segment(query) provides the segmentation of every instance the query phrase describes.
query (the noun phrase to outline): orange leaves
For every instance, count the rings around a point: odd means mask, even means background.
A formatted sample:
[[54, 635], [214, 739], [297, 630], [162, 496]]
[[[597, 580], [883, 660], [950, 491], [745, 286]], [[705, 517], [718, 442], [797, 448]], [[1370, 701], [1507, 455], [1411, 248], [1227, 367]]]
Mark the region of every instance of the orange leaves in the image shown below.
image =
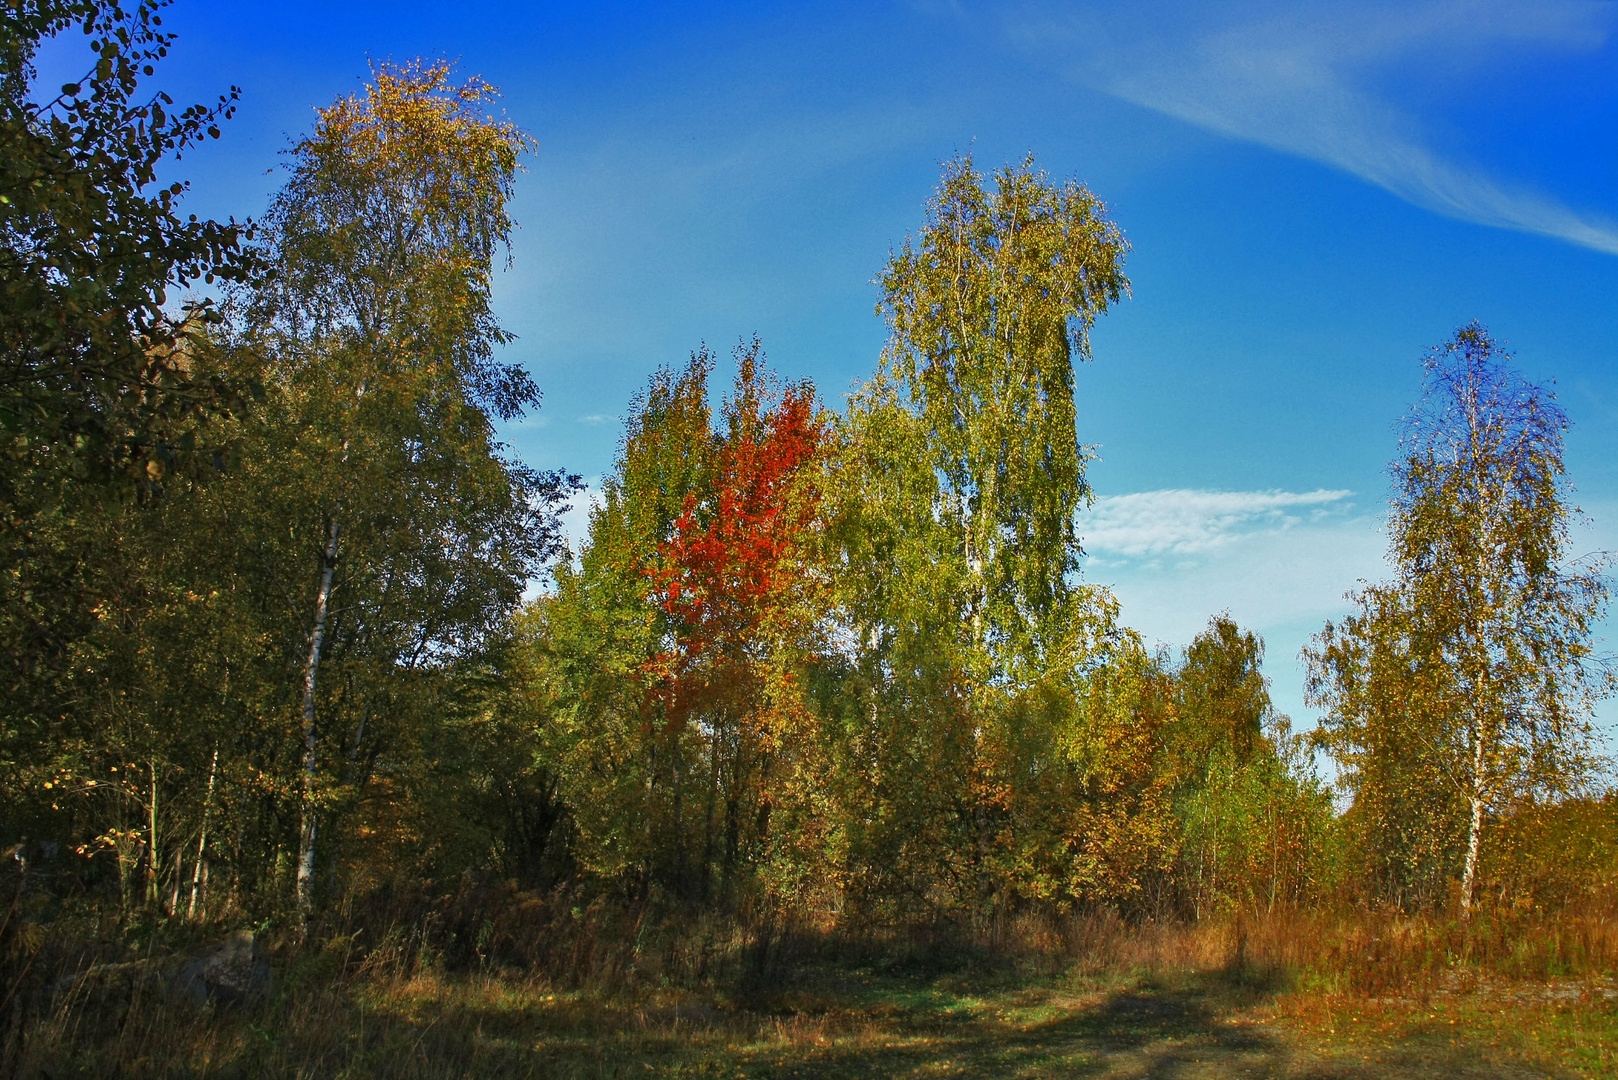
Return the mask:
[[[373, 80], [362, 97], [350, 95], [319, 111], [321, 137], [340, 147], [358, 167], [397, 169], [401, 166], [445, 199], [457, 197], [467, 175], [494, 175], [511, 172], [520, 153], [533, 148], [535, 142], [509, 121], [487, 118], [478, 110], [500, 96], [497, 89], [475, 75], [459, 86], [452, 82], [453, 65], [445, 61], [425, 62], [418, 60], [396, 65], [386, 63], [373, 66]], [[444, 147], [453, 147], [455, 158], [448, 169], [442, 160]]]
[[772, 407], [764, 411], [752, 386], [743, 385], [733, 408], [730, 433], [719, 446], [713, 485], [707, 493], [688, 493], [670, 539], [660, 545], [656, 565], [648, 570], [654, 603], [677, 622], [677, 647], [659, 658], [657, 666], [677, 683], [697, 667], [742, 669], [765, 656], [773, 643], [784, 643], [798, 636], [804, 604], [817, 587], [804, 555], [819, 514], [820, 492], [814, 478], [825, 434], [809, 386], [789, 387]]
[[635, 596], [652, 637], [640, 669], [645, 693], [639, 713], [653, 836], [662, 837], [647, 855], [674, 891], [728, 904], [760, 884], [776, 903], [807, 879], [808, 837], [821, 835], [824, 811], [814, 713], [804, 695], [804, 675], [823, 621], [824, 575], [818, 567], [825, 425], [808, 383], [777, 389], [761, 376], [757, 343], [737, 350], [741, 370], [717, 433], [711, 430], [706, 404], [706, 352], [695, 357], [689, 377], [655, 384], [626, 441], [625, 465], [634, 467], [624, 515], [649, 527], [622, 549], [644, 586]]

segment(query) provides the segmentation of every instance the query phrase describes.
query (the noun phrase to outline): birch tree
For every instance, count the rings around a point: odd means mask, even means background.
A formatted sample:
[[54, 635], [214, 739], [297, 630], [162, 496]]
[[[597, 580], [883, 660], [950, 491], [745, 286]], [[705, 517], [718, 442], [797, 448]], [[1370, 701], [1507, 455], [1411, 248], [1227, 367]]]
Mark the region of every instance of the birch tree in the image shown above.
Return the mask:
[[1026, 636], [1059, 605], [1079, 553], [1074, 514], [1089, 502], [1084, 449], [1076, 438], [1074, 364], [1090, 359], [1089, 333], [1096, 319], [1128, 291], [1122, 265], [1128, 246], [1096, 197], [1075, 181], [1055, 183], [1029, 160], [999, 170], [988, 184], [969, 157], [948, 164], [920, 236], [894, 255], [880, 281], [891, 334], [877, 385], [914, 417], [923, 439], [922, 452], [940, 480], [938, 516], [952, 534], [963, 562], [966, 615], [973, 643]]
[[1592, 705], [1614, 687], [1611, 672], [1592, 651], [1592, 630], [1608, 599], [1604, 557], [1576, 559], [1568, 524], [1579, 512], [1571, 503], [1562, 452], [1568, 420], [1548, 389], [1526, 380], [1484, 328], [1472, 322], [1425, 356], [1424, 397], [1406, 418], [1402, 455], [1390, 469], [1396, 488], [1389, 519], [1390, 555], [1399, 575], [1389, 588], [1369, 588], [1356, 596], [1360, 611], [1337, 627], [1329, 624], [1307, 652], [1313, 699], [1330, 710], [1322, 735], [1362, 785], [1387, 764], [1374, 758], [1398, 742], [1380, 729], [1398, 725], [1428, 773], [1448, 787], [1460, 812], [1456, 850], [1461, 912], [1471, 914], [1489, 818], [1520, 797], [1557, 797], [1579, 788], [1595, 764]]
[[828, 540], [842, 569], [836, 586], [849, 668], [842, 707], [851, 731], [847, 832], [861, 859], [877, 869], [859, 888], [907, 898], [952, 896], [977, 917], [989, 909], [1018, 847], [1016, 818], [1044, 820], [1046, 783], [1046, 765], [1062, 757], [1053, 729], [1084, 712], [1062, 668], [1080, 662], [1067, 647], [1107, 620], [1105, 597], [1073, 586], [1080, 550], [1074, 517], [1087, 503], [1086, 454], [1075, 425], [1075, 366], [1090, 358], [1090, 332], [1097, 318], [1126, 294], [1126, 242], [1096, 196], [1075, 181], [1056, 181], [1026, 160], [985, 175], [969, 157], [948, 163], [919, 233], [894, 254], [879, 281], [890, 336], [876, 375], [854, 395], [838, 433], [838, 459], [828, 486]]
[[[535, 472], [503, 458], [493, 435], [492, 418], [510, 419], [539, 403], [539, 392], [522, 367], [496, 362], [495, 348], [510, 340], [491, 311], [493, 266], [515, 227], [507, 211], [519, 157], [533, 144], [516, 126], [485, 112], [497, 92], [477, 78], [457, 84], [447, 63], [377, 67], [365, 91], [320, 110], [315, 131], [292, 147], [290, 175], [266, 220], [272, 280], [248, 299], [235, 351], [262, 355], [268, 394], [263, 450], [281, 475], [263, 493], [283, 506], [312, 566], [300, 660], [302, 747], [301, 820], [296, 891], [300, 910], [311, 907], [320, 817], [335, 788], [363, 786], [361, 745], [379, 737], [363, 687], [463, 652], [496, 630], [515, 605], [525, 577], [558, 541], [552, 508], [572, 486], [569, 477]], [[351, 660], [339, 698], [349, 715], [340, 747], [332, 747], [322, 681], [334, 649]], [[261, 528], [256, 543], [267, 552], [282, 546]]]

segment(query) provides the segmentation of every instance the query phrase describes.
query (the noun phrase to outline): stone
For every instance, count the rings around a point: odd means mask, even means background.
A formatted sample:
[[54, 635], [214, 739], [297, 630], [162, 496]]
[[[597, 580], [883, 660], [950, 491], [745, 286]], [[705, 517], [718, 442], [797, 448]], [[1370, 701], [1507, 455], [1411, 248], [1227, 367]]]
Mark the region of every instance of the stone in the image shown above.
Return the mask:
[[266, 1002], [273, 993], [273, 978], [270, 964], [259, 951], [252, 930], [243, 930], [235, 933], [224, 942], [181, 966], [174, 980], [175, 992], [200, 1007], [210, 1002], [222, 1007], [248, 1007]]

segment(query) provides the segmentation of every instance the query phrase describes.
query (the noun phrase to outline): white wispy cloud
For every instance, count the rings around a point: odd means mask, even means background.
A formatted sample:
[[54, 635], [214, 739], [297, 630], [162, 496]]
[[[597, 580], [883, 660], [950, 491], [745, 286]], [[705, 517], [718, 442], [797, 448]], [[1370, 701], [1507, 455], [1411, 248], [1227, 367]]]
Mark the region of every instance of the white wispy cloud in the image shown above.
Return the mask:
[[1174, 489], [1100, 497], [1079, 523], [1086, 550], [1103, 559], [1196, 555], [1227, 546], [1256, 532], [1287, 530], [1349, 510], [1351, 491], [1322, 489], [1310, 492], [1262, 491], [1239, 492]]
[[1151, 639], [1183, 646], [1215, 612], [1229, 611], [1239, 623], [1283, 644], [1278, 656], [1293, 656], [1299, 643], [1329, 618], [1336, 618], [1349, 607], [1344, 595], [1363, 580], [1378, 581], [1390, 575], [1385, 559], [1386, 541], [1377, 519], [1366, 516], [1348, 516], [1291, 527], [1257, 528], [1235, 533], [1225, 542], [1181, 558], [1156, 560], [1089, 559], [1085, 568], [1086, 579], [1111, 587], [1120, 600], [1124, 621]]
[[[1090, 581], [1110, 587], [1120, 601], [1123, 621], [1152, 641], [1178, 647], [1189, 643], [1215, 613], [1228, 611], [1239, 624], [1262, 635], [1267, 647], [1266, 669], [1277, 706], [1295, 719], [1309, 722], [1302, 691], [1305, 673], [1298, 652], [1328, 619], [1338, 619], [1352, 608], [1344, 594], [1364, 581], [1389, 581], [1395, 571], [1386, 560], [1387, 537], [1382, 528], [1381, 507], [1356, 507], [1347, 491], [1282, 492], [1276, 491], [1221, 492], [1164, 490], [1100, 498], [1080, 523], [1088, 553], [1083, 575]], [[1618, 551], [1618, 501], [1598, 500], [1585, 506], [1588, 517], [1573, 523], [1571, 556], [1588, 558], [1592, 552]], [[1595, 650], [1602, 655], [1618, 650], [1618, 612], [1595, 625]], [[1618, 739], [1618, 700], [1609, 700], [1597, 709], [1596, 721]]]
[[1083, 572], [1087, 580], [1110, 587], [1120, 601], [1123, 621], [1152, 641], [1178, 647], [1188, 644], [1214, 613], [1228, 612], [1238, 624], [1261, 635], [1267, 646], [1266, 670], [1278, 708], [1297, 719], [1307, 718], [1302, 695], [1304, 673], [1298, 658], [1300, 648], [1329, 619], [1339, 618], [1350, 607], [1344, 595], [1362, 580], [1378, 580], [1388, 575], [1380, 517], [1355, 505], [1349, 490], [1279, 491], [1209, 491], [1172, 489], [1103, 497], [1078, 521], [1088, 555]]
[[1433, 149], [1415, 115], [1383, 95], [1390, 76], [1446, 67], [1476, 66], [1532, 48], [1563, 54], [1602, 48], [1618, 23], [1618, 6], [1581, 0], [1540, 0], [1531, 4], [1483, 0], [1408, 0], [1395, 4], [1265, 6], [1242, 2], [1178, 11], [1041, 2], [1016, 9], [1008, 23], [1012, 38], [1040, 51], [1058, 51], [1072, 76], [1107, 93], [1213, 131], [1335, 166], [1427, 209], [1467, 221], [1550, 236], [1618, 255], [1618, 222], [1568, 207], [1553, 197], [1446, 158]]
[[587, 485], [584, 489], [573, 496], [568, 507], [560, 517], [561, 530], [570, 550], [575, 556], [580, 553], [589, 534], [590, 514], [603, 503], [602, 483], [598, 480]]
[[[576, 564], [584, 543], [588, 539], [590, 513], [604, 501], [599, 478], [572, 496], [568, 505], [559, 516], [559, 523], [563, 539]], [[554, 587], [554, 580], [548, 571], [528, 580], [524, 593], [524, 600], [530, 600]]]

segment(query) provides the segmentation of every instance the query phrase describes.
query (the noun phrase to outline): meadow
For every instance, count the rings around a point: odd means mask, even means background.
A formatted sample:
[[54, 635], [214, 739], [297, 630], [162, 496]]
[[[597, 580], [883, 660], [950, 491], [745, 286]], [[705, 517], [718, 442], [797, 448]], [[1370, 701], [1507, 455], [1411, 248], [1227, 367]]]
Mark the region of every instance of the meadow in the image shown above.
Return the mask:
[[[82, 973], [57, 990], [14, 1072], [29, 1077], [702, 1077], [724, 1080], [838, 1077], [1602, 1077], [1618, 1068], [1618, 985], [1610, 976], [1616, 941], [1608, 920], [1573, 919], [1556, 935], [1523, 936], [1523, 923], [1448, 924], [1428, 919], [1331, 920], [1294, 914], [1223, 923], [1126, 925], [1111, 917], [1011, 926], [991, 945], [969, 948], [921, 938], [850, 941], [803, 935], [779, 941], [765, 970], [755, 968], [756, 942], [684, 937], [630, 958], [604, 942], [572, 941], [574, 956], [594, 952], [598, 969], [588, 978], [484, 963], [451, 966], [424, 941], [400, 934], [368, 951], [351, 934], [275, 955], [275, 996], [251, 1006], [194, 1006], [168, 994], [160, 980], [110, 981]], [[705, 975], [693, 978], [697, 956], [706, 956]]]

